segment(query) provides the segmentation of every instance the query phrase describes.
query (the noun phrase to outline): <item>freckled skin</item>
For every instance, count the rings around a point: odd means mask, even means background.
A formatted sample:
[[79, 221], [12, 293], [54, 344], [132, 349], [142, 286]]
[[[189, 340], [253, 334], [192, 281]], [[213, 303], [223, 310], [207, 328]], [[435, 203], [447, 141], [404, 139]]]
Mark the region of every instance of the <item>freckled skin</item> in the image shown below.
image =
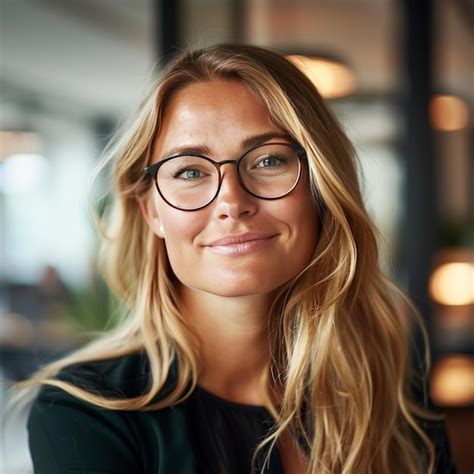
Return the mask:
[[[224, 178], [219, 194], [211, 204], [201, 210], [190, 212], [177, 210], [166, 204], [154, 189], [150, 195], [152, 206], [157, 215], [152, 227], [156, 234], [165, 238], [165, 243], [172, 268], [180, 282], [187, 288], [222, 296], [244, 296], [270, 293], [299, 273], [310, 259], [316, 244], [318, 235], [318, 220], [311, 197], [307, 170], [304, 165], [299, 185], [286, 197], [272, 201], [263, 200], [250, 195], [238, 183], [235, 165], [227, 164], [221, 168]], [[258, 97], [241, 82], [232, 80], [215, 80], [190, 85], [177, 93], [170, 101], [165, 111], [162, 127], [154, 147], [153, 162], [160, 161], [171, 148], [187, 145], [206, 145], [211, 151], [209, 157], [217, 161], [239, 158], [246, 150], [240, 144], [246, 137], [268, 132], [283, 132], [271, 122], [265, 107]], [[216, 240], [245, 232], [264, 232], [278, 235], [265, 247], [246, 255], [234, 256], [218, 255], [205, 246]], [[271, 139], [276, 143], [282, 139]]]

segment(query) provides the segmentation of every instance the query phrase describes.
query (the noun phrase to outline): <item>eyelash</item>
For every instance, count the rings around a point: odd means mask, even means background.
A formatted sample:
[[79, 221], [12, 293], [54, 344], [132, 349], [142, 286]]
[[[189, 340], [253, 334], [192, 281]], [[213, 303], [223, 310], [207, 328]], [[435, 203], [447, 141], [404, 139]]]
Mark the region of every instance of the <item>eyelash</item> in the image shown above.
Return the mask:
[[188, 167], [184, 167], [186, 168], [183, 168], [174, 173], [173, 176], [174, 179], [178, 179], [180, 176], [181, 175], [187, 171], [197, 171], [200, 173], [205, 174], [200, 170], [196, 170], [196, 168]]

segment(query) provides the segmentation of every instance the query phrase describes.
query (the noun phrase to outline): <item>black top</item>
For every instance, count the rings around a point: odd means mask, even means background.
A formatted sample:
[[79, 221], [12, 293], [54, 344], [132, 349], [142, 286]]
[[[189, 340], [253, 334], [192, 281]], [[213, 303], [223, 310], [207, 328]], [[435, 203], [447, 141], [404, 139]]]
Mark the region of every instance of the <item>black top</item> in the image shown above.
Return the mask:
[[[44, 386], [32, 406], [28, 421], [29, 441], [35, 474], [79, 474], [119, 473], [190, 474], [249, 474], [251, 457], [260, 441], [268, 435], [275, 424], [266, 408], [241, 404], [225, 400], [198, 386], [188, 399], [172, 407], [146, 412], [103, 409], [77, 399], [54, 387]], [[148, 380], [147, 362], [145, 355], [138, 353], [117, 359], [77, 364], [61, 371], [57, 378], [70, 382], [87, 390], [107, 396], [124, 397], [137, 396], [145, 391]], [[451, 461], [448, 440], [442, 423], [425, 425], [426, 431], [436, 444], [437, 460], [436, 474], [456, 473]], [[270, 458], [268, 474], [284, 474], [276, 444]], [[167, 384], [154, 401], [160, 399], [170, 390], [176, 377], [177, 365], [173, 364]], [[257, 459], [256, 467], [260, 473], [267, 452], [264, 448]]]

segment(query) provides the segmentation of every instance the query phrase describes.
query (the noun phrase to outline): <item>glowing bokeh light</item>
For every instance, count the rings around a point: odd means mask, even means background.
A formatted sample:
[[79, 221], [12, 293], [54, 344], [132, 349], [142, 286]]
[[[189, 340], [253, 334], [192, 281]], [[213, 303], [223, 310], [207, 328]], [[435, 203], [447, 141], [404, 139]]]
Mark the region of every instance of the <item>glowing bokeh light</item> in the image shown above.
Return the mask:
[[353, 72], [345, 65], [336, 61], [315, 57], [292, 55], [287, 58], [300, 69], [315, 85], [322, 96], [327, 99], [331, 99], [346, 96], [352, 94], [356, 89], [356, 81]]
[[14, 193], [35, 192], [43, 183], [44, 178], [47, 172], [48, 164], [46, 159], [42, 155], [26, 154], [17, 154], [9, 157], [2, 162], [0, 166], [0, 189], [5, 193]]
[[22, 154], [41, 154], [42, 150], [42, 143], [39, 135], [33, 132], [15, 131], [4, 131], [0, 130], [0, 161], [1, 161], [13, 155]]
[[469, 122], [469, 112], [467, 104], [456, 96], [448, 95], [436, 95], [431, 99], [429, 109], [429, 115], [431, 124], [434, 129], [440, 131], [453, 131], [465, 129]]
[[431, 376], [431, 395], [434, 402], [440, 405], [465, 405], [474, 403], [474, 358], [466, 356], [449, 356], [442, 359], [434, 366]]
[[452, 262], [443, 264], [434, 270], [431, 276], [429, 284], [429, 290], [432, 298], [440, 304], [457, 306], [458, 305], [466, 305], [474, 303], [474, 264], [466, 262]]

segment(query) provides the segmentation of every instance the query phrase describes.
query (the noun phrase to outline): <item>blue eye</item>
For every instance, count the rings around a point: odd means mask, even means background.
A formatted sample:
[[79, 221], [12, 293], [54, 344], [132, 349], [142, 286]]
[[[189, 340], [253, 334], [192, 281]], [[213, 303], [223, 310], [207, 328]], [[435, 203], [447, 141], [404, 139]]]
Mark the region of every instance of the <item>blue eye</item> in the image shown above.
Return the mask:
[[190, 168], [186, 169], [184, 169], [180, 170], [174, 174], [174, 178], [177, 178], [187, 180], [194, 180], [199, 178], [203, 176], [202, 172], [196, 169]]
[[288, 160], [283, 156], [274, 155], [270, 155], [260, 160], [257, 165], [258, 168], [268, 168], [280, 166], [285, 164]]

